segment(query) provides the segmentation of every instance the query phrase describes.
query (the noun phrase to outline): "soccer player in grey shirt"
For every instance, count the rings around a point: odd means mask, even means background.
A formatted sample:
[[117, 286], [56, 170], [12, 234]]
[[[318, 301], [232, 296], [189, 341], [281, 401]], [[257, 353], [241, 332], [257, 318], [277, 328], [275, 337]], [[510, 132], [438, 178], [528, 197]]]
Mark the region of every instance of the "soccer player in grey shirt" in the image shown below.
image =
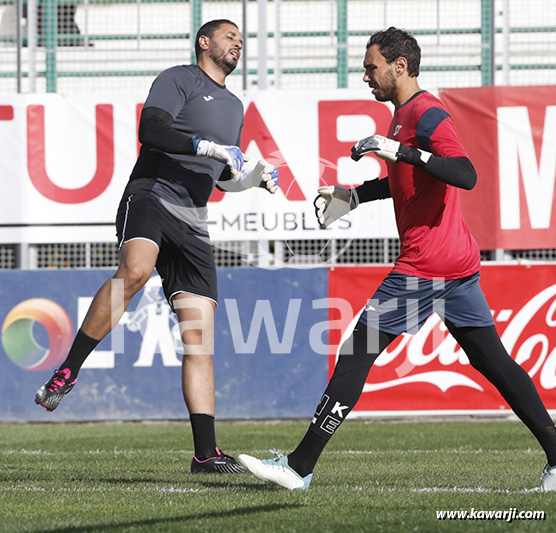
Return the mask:
[[[37, 391], [35, 401], [52, 412], [75, 384], [79, 370], [87, 357], [118, 322], [132, 297], [146, 284], [156, 266], [166, 297], [179, 319], [184, 350], [182, 369], [183, 392], [193, 431], [195, 454], [191, 464], [191, 472], [241, 473], [246, 470], [231, 457], [222, 453], [217, 447], [214, 426], [214, 381], [212, 357], [214, 340], [214, 314], [218, 296], [215, 264], [205, 222], [207, 201], [215, 186], [225, 191], [236, 192], [259, 186], [273, 194], [277, 189], [278, 169], [261, 159], [251, 171], [244, 170], [245, 157], [239, 148], [243, 123], [243, 104], [225, 87], [225, 80], [238, 64], [243, 44], [241, 33], [234, 22], [220, 19], [208, 22], [198, 30], [195, 48], [198, 65], [182, 65], [167, 69], [154, 80], [142, 113], [139, 128], [140, 154], [122, 198], [117, 215], [116, 226], [121, 255], [118, 270], [97, 292], [66, 359], [48, 382]], [[123, 280], [123, 296], [115, 306], [111, 289], [112, 280]]]

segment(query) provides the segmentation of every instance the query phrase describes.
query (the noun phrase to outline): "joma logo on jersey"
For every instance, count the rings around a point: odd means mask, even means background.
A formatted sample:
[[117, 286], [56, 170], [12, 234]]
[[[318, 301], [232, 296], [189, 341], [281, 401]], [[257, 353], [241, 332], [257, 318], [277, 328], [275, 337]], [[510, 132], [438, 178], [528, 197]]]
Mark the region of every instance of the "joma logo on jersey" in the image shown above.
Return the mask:
[[402, 125], [396, 125], [395, 130], [393, 134], [395, 136], [397, 136], [400, 131], [402, 127]]
[[209, 102], [210, 101], [214, 99], [213, 96], [209, 95], [203, 97], [205, 101]]

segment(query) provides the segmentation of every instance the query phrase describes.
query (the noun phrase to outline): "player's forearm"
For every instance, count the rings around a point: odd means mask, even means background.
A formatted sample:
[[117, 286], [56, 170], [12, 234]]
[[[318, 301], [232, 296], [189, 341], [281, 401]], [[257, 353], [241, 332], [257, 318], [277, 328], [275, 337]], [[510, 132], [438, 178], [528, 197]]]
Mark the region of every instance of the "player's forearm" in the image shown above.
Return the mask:
[[477, 181], [477, 175], [474, 167], [471, 161], [466, 157], [438, 157], [432, 156], [422, 169], [439, 180], [453, 186], [467, 190], [473, 189]]
[[441, 181], [450, 185], [467, 190], [473, 189], [477, 180], [476, 172], [472, 163], [467, 157], [439, 157], [429, 153], [413, 148], [401, 144], [398, 153], [398, 161], [404, 162], [419, 167], [432, 176]]
[[183, 133], [178, 131], [171, 126], [174, 120], [172, 116], [164, 110], [153, 107], [148, 107], [143, 110], [139, 126], [139, 141], [143, 144], [148, 146], [168, 153], [181, 154], [189, 154], [194, 155], [195, 151], [190, 137]]
[[354, 189], [354, 193], [357, 195], [358, 203], [363, 203], [380, 199], [384, 199], [391, 198], [391, 194], [390, 190], [388, 177], [367, 181]]
[[365, 154], [372, 153], [384, 160], [391, 162], [401, 162], [418, 167], [437, 179], [445, 183], [461, 188], [469, 190], [475, 186], [477, 178], [475, 170], [470, 160], [466, 157], [443, 157], [435, 156], [430, 152], [405, 145], [399, 142], [380, 135], [373, 135], [361, 140], [352, 147], [351, 158], [358, 162]]

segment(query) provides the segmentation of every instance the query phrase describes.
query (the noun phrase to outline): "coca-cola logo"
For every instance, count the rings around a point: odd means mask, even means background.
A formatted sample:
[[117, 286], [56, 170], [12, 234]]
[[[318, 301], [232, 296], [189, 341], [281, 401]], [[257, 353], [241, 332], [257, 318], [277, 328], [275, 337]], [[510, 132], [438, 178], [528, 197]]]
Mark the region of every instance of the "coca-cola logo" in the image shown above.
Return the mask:
[[403, 334], [400, 341], [385, 351], [374, 364], [380, 367], [392, 366], [396, 378], [378, 383], [366, 383], [362, 392], [370, 392], [395, 387], [404, 384], [422, 382], [434, 385], [444, 392], [455, 386], [463, 386], [473, 388], [479, 391], [483, 391], [482, 387], [475, 381], [462, 372], [451, 370], [426, 370], [436, 364], [442, 367], [452, 367], [457, 363], [464, 366], [469, 365], [469, 361], [465, 353], [450, 334], [437, 314], [432, 314], [422, 327], [414, 336]]
[[[501, 337], [505, 346], [515, 359], [517, 363], [523, 366], [527, 362], [534, 362], [533, 366], [528, 371], [532, 378], [539, 373], [539, 382], [542, 388], [549, 390], [556, 387], [556, 341], [553, 330], [556, 326], [556, 285], [552, 285], [539, 293], [523, 306], [506, 328]], [[544, 330], [553, 334], [536, 333], [524, 339], [526, 327], [538, 316], [542, 317], [545, 326]], [[537, 351], [537, 361], [533, 359]]]

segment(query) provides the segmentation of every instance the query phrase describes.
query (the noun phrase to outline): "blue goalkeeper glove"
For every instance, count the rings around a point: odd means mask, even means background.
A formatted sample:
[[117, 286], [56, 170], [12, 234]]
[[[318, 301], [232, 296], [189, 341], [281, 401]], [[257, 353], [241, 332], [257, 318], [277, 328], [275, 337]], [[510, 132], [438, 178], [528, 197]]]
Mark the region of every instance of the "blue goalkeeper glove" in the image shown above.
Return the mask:
[[277, 168], [264, 160], [259, 160], [253, 169], [242, 172], [240, 178], [234, 182], [229, 181], [219, 182], [219, 186], [224, 190], [228, 192], [237, 192], [249, 189], [249, 188], [258, 187], [262, 188], [273, 194], [276, 192], [279, 179], [279, 174]]
[[220, 145], [213, 142], [204, 140], [198, 137], [193, 137], [192, 141], [196, 156], [207, 157], [225, 164], [230, 168], [231, 174], [231, 181], [235, 182], [239, 180], [242, 174], [244, 163], [249, 159], [241, 151], [238, 147], [234, 146]]
[[252, 182], [253, 186], [257, 186], [266, 190], [272, 194], [276, 192], [279, 179], [279, 174], [278, 169], [264, 160], [260, 160], [254, 168], [244, 179], [244, 182], [248, 180]]

